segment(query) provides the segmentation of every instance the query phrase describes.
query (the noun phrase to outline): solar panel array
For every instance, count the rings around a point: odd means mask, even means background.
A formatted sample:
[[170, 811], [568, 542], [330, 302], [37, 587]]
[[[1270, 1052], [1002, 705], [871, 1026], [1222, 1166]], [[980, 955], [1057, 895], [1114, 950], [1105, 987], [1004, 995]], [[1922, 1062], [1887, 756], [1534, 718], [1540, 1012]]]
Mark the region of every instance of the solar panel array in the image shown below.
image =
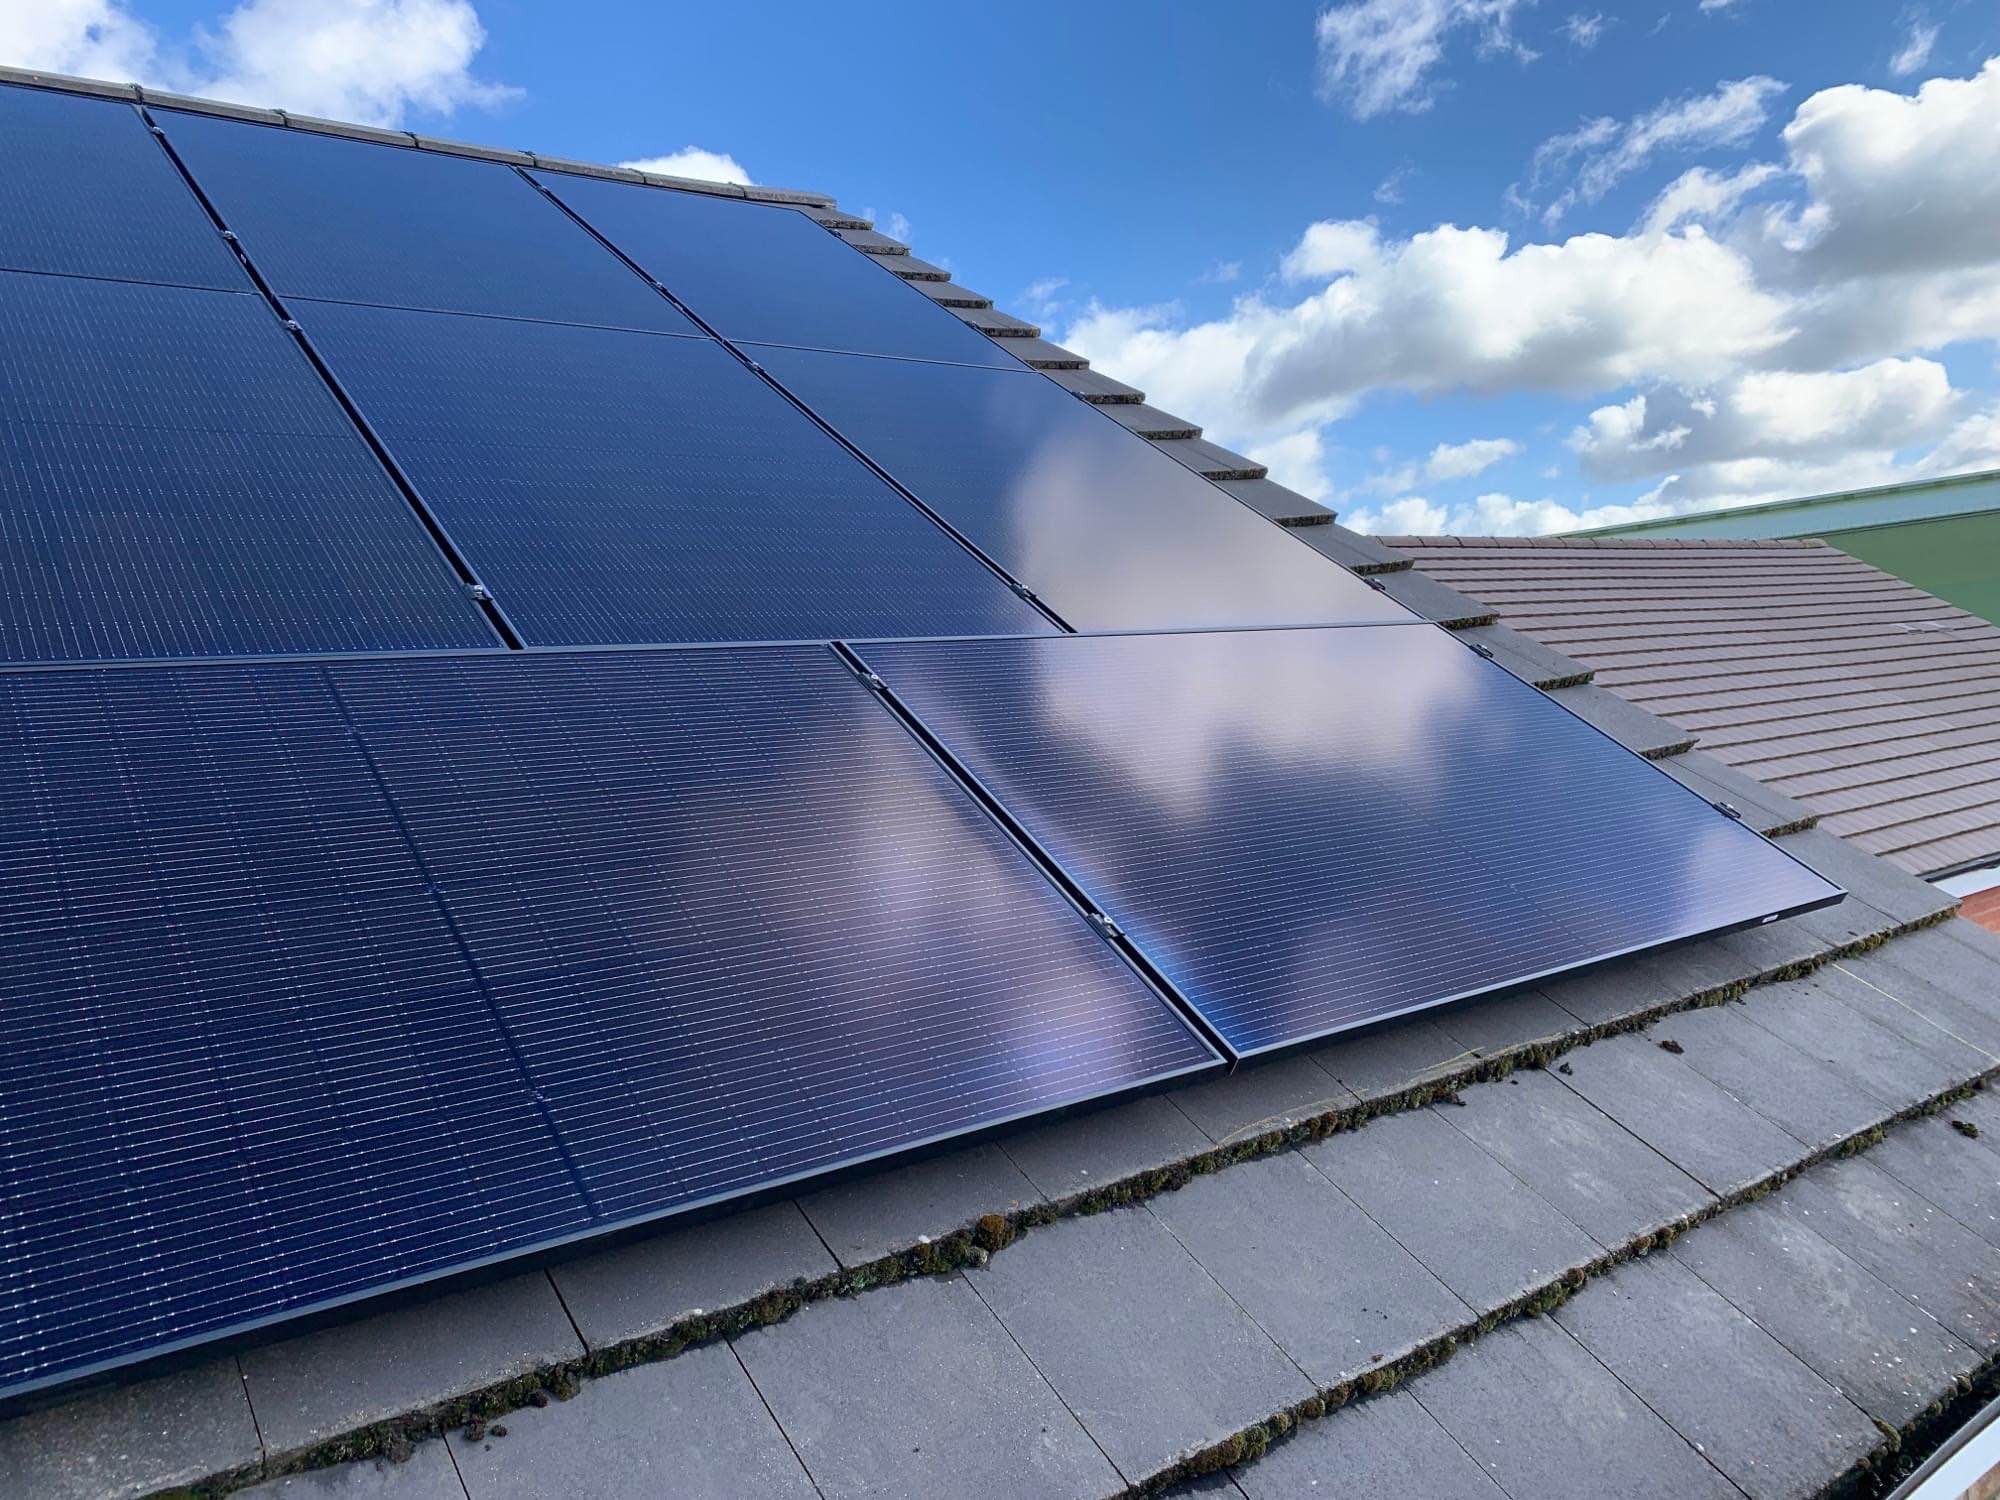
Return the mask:
[[0, 1401], [294, 1318], [1221, 1067], [1383, 1016], [1839, 897], [1791, 859], [1057, 386], [793, 209], [43, 90], [0, 85], [0, 778]]

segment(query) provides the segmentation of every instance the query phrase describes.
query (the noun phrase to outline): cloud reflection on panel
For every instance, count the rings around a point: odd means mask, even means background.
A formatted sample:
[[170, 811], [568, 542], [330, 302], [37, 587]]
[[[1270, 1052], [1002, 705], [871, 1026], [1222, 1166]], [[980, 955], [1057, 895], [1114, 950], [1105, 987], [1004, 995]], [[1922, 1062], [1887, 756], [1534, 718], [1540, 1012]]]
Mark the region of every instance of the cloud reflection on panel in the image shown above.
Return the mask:
[[765, 346], [758, 359], [783, 385], [1074, 626], [1085, 631], [1414, 620], [1408, 611], [1046, 378], [1025, 370], [1008, 371]]
[[1619, 953], [1819, 902], [1836, 893], [1809, 871], [1440, 630], [1359, 628], [867, 646], [866, 659], [1241, 1052], [1259, 1051]]

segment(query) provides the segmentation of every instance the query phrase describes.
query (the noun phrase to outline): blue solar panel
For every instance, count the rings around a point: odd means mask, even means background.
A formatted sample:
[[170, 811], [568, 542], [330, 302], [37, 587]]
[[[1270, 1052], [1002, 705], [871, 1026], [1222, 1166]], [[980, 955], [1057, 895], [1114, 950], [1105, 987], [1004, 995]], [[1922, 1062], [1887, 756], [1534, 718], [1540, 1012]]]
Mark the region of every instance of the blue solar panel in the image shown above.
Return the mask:
[[860, 653], [898, 695], [1241, 1055], [1262, 1051], [1651, 946], [1830, 902], [1841, 892], [1783, 852], [1439, 629], [1409, 626], [865, 646]]
[[306, 331], [530, 644], [592, 644], [1050, 631], [1053, 627], [980, 562], [714, 342], [610, 330], [326, 304], [305, 309]]
[[985, 370], [760, 346], [751, 352], [786, 388], [1079, 630], [1325, 623], [1412, 618], [1406, 610], [1036, 372]]
[[1166, 1003], [1134, 974], [826, 647], [406, 658], [0, 674], [0, 833], [0, 1161], [0, 1396], [453, 1270], [1218, 1064]]
[[132, 105], [0, 84], [0, 140], [5, 142], [5, 168], [0, 173], [0, 269], [38, 271], [249, 291], [251, 282]]
[[281, 297], [323, 299], [697, 333], [694, 325], [510, 168], [498, 163], [163, 109], [153, 113], [181, 158], [267, 282]]
[[258, 296], [0, 271], [0, 660], [27, 661], [495, 646], [495, 636], [425, 530], [268, 306]]
[[982, 334], [795, 209], [543, 171], [536, 177], [724, 338], [1019, 369], [1021, 364]]

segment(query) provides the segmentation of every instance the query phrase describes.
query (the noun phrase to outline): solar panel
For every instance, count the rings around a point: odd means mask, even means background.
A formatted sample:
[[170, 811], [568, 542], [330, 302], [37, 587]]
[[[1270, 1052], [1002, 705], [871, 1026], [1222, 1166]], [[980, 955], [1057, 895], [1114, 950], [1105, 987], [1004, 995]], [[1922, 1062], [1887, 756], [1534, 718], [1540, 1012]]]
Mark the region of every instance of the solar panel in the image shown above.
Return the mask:
[[867, 663], [1242, 1056], [1656, 945], [1829, 903], [1842, 893], [1797, 861], [1443, 631], [1411, 626], [873, 645], [859, 648]]
[[266, 281], [281, 297], [325, 299], [694, 333], [694, 325], [510, 168], [499, 163], [162, 109], [153, 116]]
[[322, 1306], [1219, 1064], [826, 647], [444, 656], [0, 674], [0, 776], [21, 794], [0, 800], [0, 1104], [0, 1397]]
[[1018, 369], [1021, 364], [988, 338], [795, 209], [542, 171], [533, 175], [724, 338]]
[[265, 302], [255, 295], [0, 271], [0, 660], [27, 661], [494, 646], [494, 634], [416, 517]]
[[1406, 610], [1036, 372], [985, 370], [758, 346], [749, 351], [791, 392], [1078, 629], [1098, 630], [1412, 619]]
[[870, 635], [1047, 632], [1054, 628], [985, 566], [712, 340], [326, 304], [303, 310], [307, 332], [531, 645], [824, 638], [843, 633]]
[[0, 85], [0, 139], [5, 141], [6, 167], [0, 174], [0, 269], [38, 271], [249, 291], [252, 284], [133, 106], [37, 89]]

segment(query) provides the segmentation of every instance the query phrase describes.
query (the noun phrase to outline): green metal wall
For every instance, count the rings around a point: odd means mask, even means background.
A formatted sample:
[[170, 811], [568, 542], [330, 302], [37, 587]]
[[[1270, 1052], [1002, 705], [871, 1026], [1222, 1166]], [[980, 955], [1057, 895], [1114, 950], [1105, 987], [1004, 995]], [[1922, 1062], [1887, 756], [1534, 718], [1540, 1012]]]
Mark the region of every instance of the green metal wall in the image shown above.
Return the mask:
[[1824, 540], [1843, 551], [1996, 624], [2000, 624], [2000, 512], [1988, 512], [1825, 533]]

